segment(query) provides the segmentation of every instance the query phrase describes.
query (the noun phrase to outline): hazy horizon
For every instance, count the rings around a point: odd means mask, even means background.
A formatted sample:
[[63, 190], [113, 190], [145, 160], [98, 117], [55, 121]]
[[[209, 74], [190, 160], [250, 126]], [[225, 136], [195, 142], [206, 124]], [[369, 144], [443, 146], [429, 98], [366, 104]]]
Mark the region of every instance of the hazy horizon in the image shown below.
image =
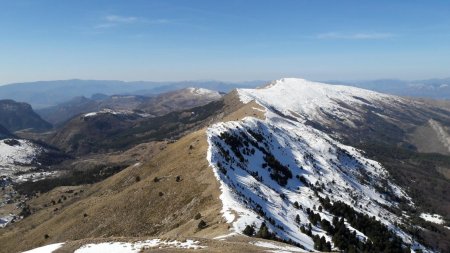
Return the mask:
[[413, 82], [435, 80], [433, 79], [441, 80], [445, 80], [450, 79], [450, 76], [446, 77], [438, 78], [433, 77], [421, 79], [409, 79], [389, 78], [363, 79], [329, 79], [325, 80], [309, 79], [299, 76], [284, 76], [273, 79], [267, 80], [260, 79], [244, 80], [233, 80], [235, 81], [228, 80], [206, 79], [198, 79], [186, 80], [182, 79], [178, 80], [130, 80], [108, 79], [86, 79], [74, 78], [60, 79], [40, 80], [22, 81], [7, 83], [0, 83], [0, 86], [27, 83], [52, 82], [60, 82], [76, 80], [79, 81], [105, 81], [130, 83], [134, 83], [145, 82], [158, 84], [163, 83], [171, 83], [194, 82], [211, 82], [236, 83], [268, 82], [285, 78], [290, 78], [305, 79], [310, 81], [321, 82], [348, 82], [349, 84], [354, 83], [360, 82], [383, 81], [392, 81]]

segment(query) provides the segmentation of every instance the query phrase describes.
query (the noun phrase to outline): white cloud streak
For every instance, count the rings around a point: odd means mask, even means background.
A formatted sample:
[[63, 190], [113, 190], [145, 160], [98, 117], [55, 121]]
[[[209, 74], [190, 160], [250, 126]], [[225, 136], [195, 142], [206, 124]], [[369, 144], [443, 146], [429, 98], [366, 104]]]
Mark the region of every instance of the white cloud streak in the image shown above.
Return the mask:
[[167, 24], [171, 23], [171, 20], [167, 19], [155, 19], [151, 20], [140, 17], [132, 16], [109, 15], [108, 15], [102, 18], [102, 22], [94, 26], [95, 29], [104, 29], [111, 28], [123, 25], [142, 24], [149, 24], [154, 25], [163, 24]]
[[132, 16], [123, 16], [113, 15], [109, 15], [105, 17], [104, 16], [104, 20], [108, 21], [106, 22], [117, 23], [135, 23], [139, 21], [140, 21], [141, 18]]

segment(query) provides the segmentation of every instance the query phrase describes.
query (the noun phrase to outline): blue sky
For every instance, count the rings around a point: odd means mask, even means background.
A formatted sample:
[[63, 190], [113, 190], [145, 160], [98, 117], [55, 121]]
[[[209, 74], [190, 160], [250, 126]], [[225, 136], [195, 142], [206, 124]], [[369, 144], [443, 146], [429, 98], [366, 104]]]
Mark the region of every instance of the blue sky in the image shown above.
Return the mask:
[[300, 77], [317, 80], [352, 80], [385, 78], [418, 79], [450, 77], [450, 1], [400, 0], [393, 1], [297, 0], [144, 0], [113, 1], [87, 0], [67, 1], [55, 0], [0, 0], [0, 84], [24, 81], [66, 79], [72, 78], [91, 79], [148, 80], [200, 80], [209, 79], [231, 81], [276, 79], [282, 77]]

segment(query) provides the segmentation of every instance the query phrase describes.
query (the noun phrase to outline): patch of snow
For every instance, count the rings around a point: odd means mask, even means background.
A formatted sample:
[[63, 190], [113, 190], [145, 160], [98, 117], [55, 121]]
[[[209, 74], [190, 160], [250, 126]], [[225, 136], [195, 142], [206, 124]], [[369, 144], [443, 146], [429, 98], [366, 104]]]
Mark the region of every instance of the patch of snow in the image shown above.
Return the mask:
[[263, 109], [261, 109], [256, 107], [252, 107], [253, 110], [256, 110], [262, 112], [267, 112]]
[[6, 216], [0, 217], [0, 228], [4, 228], [5, 227], [14, 219], [15, 215], [8, 215]]
[[21, 253], [51, 253], [62, 247], [65, 244], [63, 243], [55, 243], [57, 244], [52, 244], [44, 246], [27, 251]]
[[32, 170], [39, 166], [38, 156], [46, 151], [44, 148], [28, 140], [18, 139], [5, 139], [0, 141], [0, 177], [5, 178], [11, 178], [13, 182], [36, 181], [55, 174], [55, 172], [33, 171]]
[[148, 117], [152, 115], [145, 113], [138, 113], [133, 111], [127, 110], [117, 110], [107, 109], [103, 109], [101, 110], [96, 112], [92, 112], [84, 114], [82, 117], [85, 118], [93, 117], [102, 114], [123, 115], [135, 115], [141, 117]]
[[107, 242], [94, 244], [88, 244], [81, 247], [73, 253], [139, 253], [142, 249], [161, 248], [166, 248], [189, 249], [200, 249], [206, 247], [199, 245], [200, 241], [188, 240], [182, 242], [174, 240], [173, 241], [169, 241], [157, 239], [151, 239], [153, 240], [140, 241], [132, 243], [133, 242]]
[[437, 214], [421, 213], [420, 217], [425, 220], [433, 223], [440, 224], [444, 224], [444, 220], [442, 216]]
[[43, 171], [41, 172], [35, 172], [23, 174], [15, 177], [13, 181], [16, 182], [24, 182], [29, 181], [34, 182], [45, 179], [51, 177], [52, 177], [58, 174], [58, 172], [54, 171]]
[[239, 234], [237, 233], [233, 232], [228, 234], [215, 237], [212, 239], [219, 240], [225, 240], [225, 239]]
[[[16, 164], [22, 164], [29, 165], [35, 160], [36, 156], [42, 149], [28, 140], [12, 139], [5, 139], [0, 141], [0, 168], [7, 166], [12, 166]], [[13, 144], [6, 144], [9, 142], [18, 142]]]
[[186, 89], [194, 95], [204, 96], [211, 97], [209, 98], [219, 99], [222, 97], [218, 91], [211, 90], [202, 88], [197, 88], [191, 87]]
[[448, 134], [444, 128], [436, 121], [432, 119], [430, 119], [429, 122], [430, 125], [437, 135], [439, 140], [448, 150], [450, 153], [450, 134]]
[[289, 246], [282, 246], [269, 242], [259, 241], [255, 241], [257, 242], [251, 242], [249, 243], [259, 247], [271, 249], [273, 250], [269, 252], [278, 252], [276, 253], [285, 252], [305, 252], [305, 250], [297, 247]]

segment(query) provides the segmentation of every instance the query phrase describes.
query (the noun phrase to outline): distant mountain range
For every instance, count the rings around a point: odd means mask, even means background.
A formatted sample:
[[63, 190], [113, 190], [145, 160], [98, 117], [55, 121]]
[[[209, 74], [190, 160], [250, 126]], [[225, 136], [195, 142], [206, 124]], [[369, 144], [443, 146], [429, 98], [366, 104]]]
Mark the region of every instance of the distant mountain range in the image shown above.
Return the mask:
[[437, 99], [450, 99], [450, 77], [445, 79], [434, 79], [422, 80], [408, 81], [392, 79], [369, 80], [367, 81], [328, 81], [328, 83], [335, 84], [349, 85], [357, 87], [371, 90], [384, 93], [401, 96], [412, 97], [426, 98]]
[[133, 111], [146, 113], [149, 116], [161, 116], [172, 111], [187, 109], [203, 105], [221, 98], [221, 94], [216, 91], [200, 88], [187, 88], [168, 92], [153, 96], [127, 95], [114, 95], [110, 96], [102, 94], [94, 94], [91, 98], [81, 97], [76, 97], [67, 102], [53, 106], [36, 110], [39, 115], [46, 120], [54, 125], [58, 126], [75, 116], [80, 114], [99, 111], [104, 109], [124, 111]]
[[[8, 84], [0, 86], [0, 99], [12, 99], [16, 101], [30, 103], [34, 109], [40, 109], [53, 106], [67, 102], [77, 97], [85, 97], [89, 98], [94, 96], [129, 95], [152, 96], [162, 93], [191, 87], [204, 88], [221, 92], [228, 92], [236, 88], [256, 88], [269, 82], [261, 80], [242, 82], [202, 81], [157, 82], [149, 81], [144, 81], [128, 82], [113, 80], [82, 80], [74, 79], [72, 80], [43, 81]], [[345, 81], [335, 80], [326, 82], [332, 84], [341, 84], [359, 87], [379, 92], [402, 96], [438, 99], [450, 99], [450, 78], [444, 79], [432, 79], [412, 81], [408, 81], [392, 79], [387, 79], [360, 81]]]
[[95, 94], [116, 95], [120, 94], [139, 95], [153, 95], [175, 90], [191, 87], [204, 88], [217, 91], [228, 92], [236, 88], [252, 88], [264, 84], [264, 81], [255, 81], [238, 83], [234, 83], [215, 81], [193, 81], [171, 82], [150, 82], [144, 81], [132, 82], [128, 82], [112, 80], [75, 80], [47, 81], [17, 83], [0, 86], [0, 99], [10, 99], [31, 104], [34, 109], [38, 109], [57, 105], [68, 101], [76, 97], [90, 97]]

